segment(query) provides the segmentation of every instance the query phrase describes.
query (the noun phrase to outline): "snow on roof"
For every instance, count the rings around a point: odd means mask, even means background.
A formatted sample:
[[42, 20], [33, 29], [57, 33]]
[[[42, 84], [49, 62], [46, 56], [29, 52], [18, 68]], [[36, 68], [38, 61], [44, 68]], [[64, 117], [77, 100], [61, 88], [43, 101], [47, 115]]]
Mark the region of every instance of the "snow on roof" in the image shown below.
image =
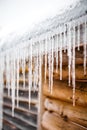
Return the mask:
[[66, 9], [64, 13], [57, 15], [55, 17], [48, 19], [47, 20], [42, 22], [35, 26], [31, 32], [29, 32], [29, 31], [25, 33], [21, 36], [15, 35], [17, 34], [13, 35], [15, 34], [11, 34], [3, 41], [2, 42], [4, 43], [1, 48], [1, 50], [6, 50], [8, 48], [15, 46], [17, 44], [24, 43], [30, 40], [31, 39], [36, 38], [34, 37], [40, 36], [46, 34], [46, 33], [54, 30], [60, 25], [67, 22], [71, 21], [75, 19], [77, 19], [82, 16], [86, 14], [87, 14], [87, 0], [79, 0], [73, 5], [71, 5], [67, 10]]

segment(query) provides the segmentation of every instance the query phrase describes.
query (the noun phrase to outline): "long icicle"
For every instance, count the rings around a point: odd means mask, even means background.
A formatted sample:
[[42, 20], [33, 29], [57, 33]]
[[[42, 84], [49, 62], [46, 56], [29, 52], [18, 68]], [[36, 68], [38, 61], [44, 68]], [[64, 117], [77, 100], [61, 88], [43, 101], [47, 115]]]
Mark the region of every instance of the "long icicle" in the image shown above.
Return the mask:
[[13, 55], [12, 66], [13, 64], [12, 70], [13, 68], [12, 73], [13, 71], [12, 76], [13, 74], [12, 79], [12, 115], [14, 118], [14, 114], [15, 104], [15, 54]]
[[17, 51], [17, 108], [19, 105], [19, 48]]
[[0, 53], [0, 58], [1, 56], [0, 61], [0, 130], [2, 130], [3, 126], [3, 92], [4, 80], [3, 76], [4, 72], [4, 55], [3, 57]]
[[57, 45], [56, 48], [55, 57], [56, 55], [56, 72], [58, 72], [58, 62], [59, 58], [58, 60], [58, 54], [59, 42], [59, 37], [57, 33], [56, 38], [56, 40], [55, 41]]
[[73, 31], [73, 37], [72, 41], [73, 39], [73, 43], [72, 56], [72, 79], [73, 93], [73, 106], [75, 106], [75, 24], [74, 22]]
[[[41, 91], [42, 87], [41, 89], [42, 83], [42, 61], [41, 57], [42, 59], [41, 54], [41, 50], [42, 49], [39, 49], [39, 60], [38, 58], [39, 62], [38, 60], [39, 64], [39, 69], [38, 67], [39, 71], [39, 74], [38, 72], [39, 75], [38, 74], [39, 79], [39, 95], [38, 93], [39, 101], [39, 106], [40, 106], [41, 106], [40, 102], [41, 104], [41, 98], [40, 100], [41, 96]], [[41, 42], [39, 40], [39, 43], [40, 47], [41, 48]], [[40, 113], [40, 107], [38, 108], [38, 112]]]
[[45, 82], [46, 84], [46, 80], [47, 68], [47, 38], [45, 41]]
[[[60, 31], [60, 45], [59, 50], [60, 48], [59, 52], [60, 50], [60, 80], [62, 80], [62, 42], [63, 38], [61, 30]], [[61, 28], [60, 27], [60, 29], [61, 29]]]
[[38, 49], [39, 52], [38, 57], [39, 55], [38, 61], [39, 65], [38, 63], [39, 66], [38, 71], [38, 76], [39, 80], [38, 84], [39, 88], [38, 95], [38, 105], [39, 103], [38, 112], [39, 118], [38, 119], [38, 123], [40, 127], [39, 128], [41, 127], [40, 123], [41, 119], [41, 108], [42, 102], [41, 104], [42, 98], [41, 99], [42, 95], [41, 97], [42, 91], [42, 62], [41, 53], [41, 49], [40, 48], [41, 48], [41, 44], [39, 40], [39, 46], [40, 44], [39, 48], [40, 47], [39, 50]]
[[29, 108], [30, 110], [31, 98], [31, 94], [32, 82], [32, 41], [30, 44], [30, 52], [29, 65]]
[[78, 33], [77, 37], [78, 43], [78, 52], [80, 50], [80, 46], [79, 48], [80, 44], [80, 23], [78, 23]]
[[87, 24], [85, 19], [84, 28], [84, 75], [86, 75], [86, 63], [87, 51]]
[[26, 71], [25, 68], [26, 70], [25, 65], [26, 67], [25, 63], [26, 65], [25, 59], [26, 61], [25, 56], [25, 51], [24, 49], [23, 56], [23, 88], [25, 88], [25, 72]]
[[63, 39], [64, 43], [63, 41], [64, 45], [63, 43], [64, 52], [66, 52], [66, 25], [64, 23], [64, 35]]
[[52, 95], [53, 87], [53, 75], [54, 63], [54, 59], [53, 55], [54, 57], [53, 52], [53, 36], [51, 39], [51, 87], [50, 85], [51, 91], [50, 89]]
[[36, 69], [35, 67], [36, 71], [36, 86], [35, 91], [37, 88], [38, 84], [38, 80], [39, 76], [38, 78], [39, 72], [38, 68], [39, 70], [39, 66], [38, 59], [39, 61], [38, 54], [38, 50], [37, 48], [37, 52], [36, 65]]
[[35, 91], [36, 83], [36, 57], [33, 58], [34, 62], [33, 60], [34, 68], [32, 75], [33, 73], [33, 91]]
[[[50, 90], [51, 82], [51, 52], [49, 50], [48, 55], [48, 64], [49, 76], [49, 87], [48, 91], [50, 92], [51, 88]], [[50, 43], [50, 39], [49, 37], [49, 41]]]
[[33, 72], [34, 82], [33, 83], [34, 87], [34, 91], [36, 91], [38, 82], [38, 53], [37, 56], [34, 57], [34, 68]]
[[10, 62], [9, 57], [10, 59], [9, 52], [6, 56], [6, 86], [8, 89], [8, 96], [10, 96]]
[[68, 29], [68, 40], [69, 44], [68, 49], [68, 67], [69, 73], [68, 71], [69, 75], [68, 73], [69, 77], [69, 87], [71, 83], [71, 24], [67, 25], [69, 26]]

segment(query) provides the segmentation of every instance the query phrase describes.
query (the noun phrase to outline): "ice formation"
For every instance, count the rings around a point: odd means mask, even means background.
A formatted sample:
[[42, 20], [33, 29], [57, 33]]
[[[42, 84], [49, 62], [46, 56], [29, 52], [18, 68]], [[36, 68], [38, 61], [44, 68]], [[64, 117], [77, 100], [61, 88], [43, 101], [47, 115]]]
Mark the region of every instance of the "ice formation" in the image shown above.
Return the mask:
[[[48, 90], [52, 93], [53, 89], [53, 76], [54, 66], [54, 62], [56, 62], [56, 72], [60, 72], [60, 80], [62, 80], [62, 66], [63, 58], [62, 56], [63, 48], [65, 53], [67, 49], [68, 61], [68, 72], [69, 78], [68, 76], [69, 87], [72, 83], [73, 89], [73, 106], [75, 106], [75, 46], [78, 46], [78, 50], [81, 48], [79, 48], [81, 43], [80, 41], [81, 37], [80, 32], [80, 26], [82, 25], [84, 32], [82, 35], [83, 36], [84, 46], [84, 64], [83, 62], [84, 68], [84, 75], [86, 75], [86, 67], [87, 47], [87, 15], [85, 15], [81, 17], [75, 20], [72, 20], [68, 22], [58, 26], [56, 30], [53, 31], [46, 34], [47, 35], [38, 36], [35, 38], [30, 39], [24, 46], [24, 43], [23, 43], [19, 46], [14, 47], [9, 50], [0, 53], [1, 59], [0, 66], [0, 74], [1, 86], [3, 86], [4, 82], [4, 80], [3, 79], [6, 78], [6, 86], [8, 90], [8, 96], [11, 96], [12, 98], [12, 114], [14, 117], [14, 110], [16, 105], [15, 102], [16, 98], [17, 100], [17, 107], [19, 107], [19, 69], [21, 64], [23, 75], [23, 79], [24, 83], [23, 85], [23, 89], [25, 89], [25, 74], [26, 60], [28, 60], [28, 66], [29, 70], [28, 74], [28, 78], [29, 102], [29, 108], [30, 110], [31, 98], [31, 92], [33, 88], [34, 92], [37, 88], [37, 83], [41, 92], [42, 74], [42, 65], [44, 62], [44, 71], [45, 69], [44, 75], [45, 81], [46, 83], [46, 76], [48, 72], [49, 80], [49, 86]], [[12, 95], [10, 92], [10, 88], [12, 93]], [[17, 89], [17, 93], [14, 92], [16, 92], [15, 90]], [[77, 40], [76, 39], [77, 36]], [[4, 74], [4, 78], [3, 77]]]

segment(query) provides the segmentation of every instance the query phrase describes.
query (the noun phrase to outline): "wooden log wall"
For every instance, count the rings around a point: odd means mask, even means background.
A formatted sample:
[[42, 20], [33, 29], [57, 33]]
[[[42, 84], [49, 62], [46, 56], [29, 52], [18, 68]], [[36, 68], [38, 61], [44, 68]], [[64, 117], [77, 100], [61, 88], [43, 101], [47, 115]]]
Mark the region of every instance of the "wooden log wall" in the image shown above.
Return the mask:
[[[19, 69], [19, 105], [17, 108], [17, 98], [16, 98], [15, 99], [15, 104], [16, 104], [14, 112], [14, 117], [12, 117], [12, 98], [11, 96], [13, 95], [8, 96], [8, 89], [6, 87], [6, 78], [4, 84], [5, 84], [4, 88], [3, 103], [3, 130], [37, 130], [38, 128], [38, 120], [37, 122], [38, 118], [38, 93], [39, 89], [38, 88], [38, 84], [37, 86], [37, 90], [35, 91], [31, 90], [31, 100], [30, 104], [31, 106], [29, 110], [29, 104], [28, 95], [29, 91], [28, 84], [28, 71], [29, 73], [28, 67], [28, 63], [26, 63], [25, 72], [25, 88], [23, 88], [24, 79], [23, 78], [22, 68]], [[10, 88], [10, 93], [11, 95], [12, 91]], [[17, 90], [18, 89], [15, 89], [15, 93]], [[16, 96], [15, 94], [15, 98]]]
[[[68, 84], [68, 59], [67, 54], [63, 52], [63, 72], [62, 70], [63, 79], [62, 81], [58, 80], [60, 79], [60, 75], [59, 70], [56, 74], [55, 67], [56, 69], [55, 60], [54, 63], [54, 68], [53, 77], [54, 81], [53, 86], [53, 90], [51, 94], [49, 91], [49, 83], [48, 85], [49, 75], [47, 70], [47, 80], [46, 84], [44, 81], [43, 88], [44, 102], [43, 101], [44, 107], [44, 111], [42, 116], [42, 120], [41, 125], [42, 123], [42, 129], [45, 130], [87, 130], [87, 75], [84, 76], [83, 65], [83, 46], [81, 46], [79, 52], [76, 47], [76, 60], [75, 58], [76, 66], [75, 64], [76, 72], [76, 86], [75, 101], [76, 103], [74, 107], [73, 104], [73, 91], [72, 84], [70, 87]], [[60, 63], [60, 60], [59, 61]]]

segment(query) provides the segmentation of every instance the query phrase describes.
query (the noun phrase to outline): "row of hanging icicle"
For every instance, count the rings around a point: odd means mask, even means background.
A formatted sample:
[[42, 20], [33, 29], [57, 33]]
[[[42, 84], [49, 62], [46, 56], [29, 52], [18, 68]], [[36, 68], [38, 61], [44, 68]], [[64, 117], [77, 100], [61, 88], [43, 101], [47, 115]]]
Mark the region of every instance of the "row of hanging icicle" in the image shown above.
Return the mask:
[[[28, 66], [29, 70], [28, 77], [28, 83], [29, 99], [28, 97], [29, 103], [29, 108], [30, 110], [31, 96], [31, 92], [33, 88], [33, 91], [37, 90], [37, 83], [40, 88], [41, 88], [41, 83], [42, 77], [41, 67], [43, 63], [43, 55], [45, 58], [45, 83], [46, 81], [46, 73], [48, 68], [49, 76], [49, 90], [52, 94], [53, 88], [53, 79], [54, 63], [54, 59], [56, 59], [56, 72], [60, 71], [60, 80], [62, 80], [62, 50], [63, 48], [65, 53], [67, 49], [68, 61], [68, 72], [69, 78], [68, 76], [69, 87], [72, 83], [73, 89], [73, 106], [75, 106], [75, 60], [75, 46], [78, 46], [78, 52], [80, 49], [80, 44], [82, 41], [84, 48], [84, 63], [83, 61], [84, 69], [84, 75], [86, 75], [86, 65], [87, 47], [86, 49], [87, 43], [87, 16], [84, 16], [80, 18], [67, 23], [60, 26], [60, 24], [56, 30], [55, 30], [44, 38], [43, 36], [44, 41], [39, 38], [40, 39], [36, 41], [32, 39], [33, 40], [29, 41], [25, 46], [20, 44], [19, 48], [18, 46], [5, 52], [0, 53], [0, 76], [1, 84], [2, 88], [4, 84], [3, 76], [6, 77], [6, 86], [8, 90], [8, 96], [11, 96], [12, 98], [12, 116], [14, 116], [14, 111], [15, 107], [19, 107], [19, 103], [20, 99], [19, 94], [19, 77], [20, 79], [19, 73], [19, 69], [21, 65], [23, 72], [23, 78], [24, 82], [23, 86], [24, 90], [26, 86], [25, 83], [25, 73], [26, 59], [28, 62]], [[17, 105], [15, 104], [15, 100], [17, 100]], [[60, 62], [58, 62], [59, 60], [57, 59], [60, 59]], [[34, 70], [33, 67], [33, 63], [34, 65]], [[32, 83], [33, 81], [33, 85], [32, 87]], [[11, 93], [10, 91], [11, 88]], [[72, 76], [72, 80], [71, 78]]]

